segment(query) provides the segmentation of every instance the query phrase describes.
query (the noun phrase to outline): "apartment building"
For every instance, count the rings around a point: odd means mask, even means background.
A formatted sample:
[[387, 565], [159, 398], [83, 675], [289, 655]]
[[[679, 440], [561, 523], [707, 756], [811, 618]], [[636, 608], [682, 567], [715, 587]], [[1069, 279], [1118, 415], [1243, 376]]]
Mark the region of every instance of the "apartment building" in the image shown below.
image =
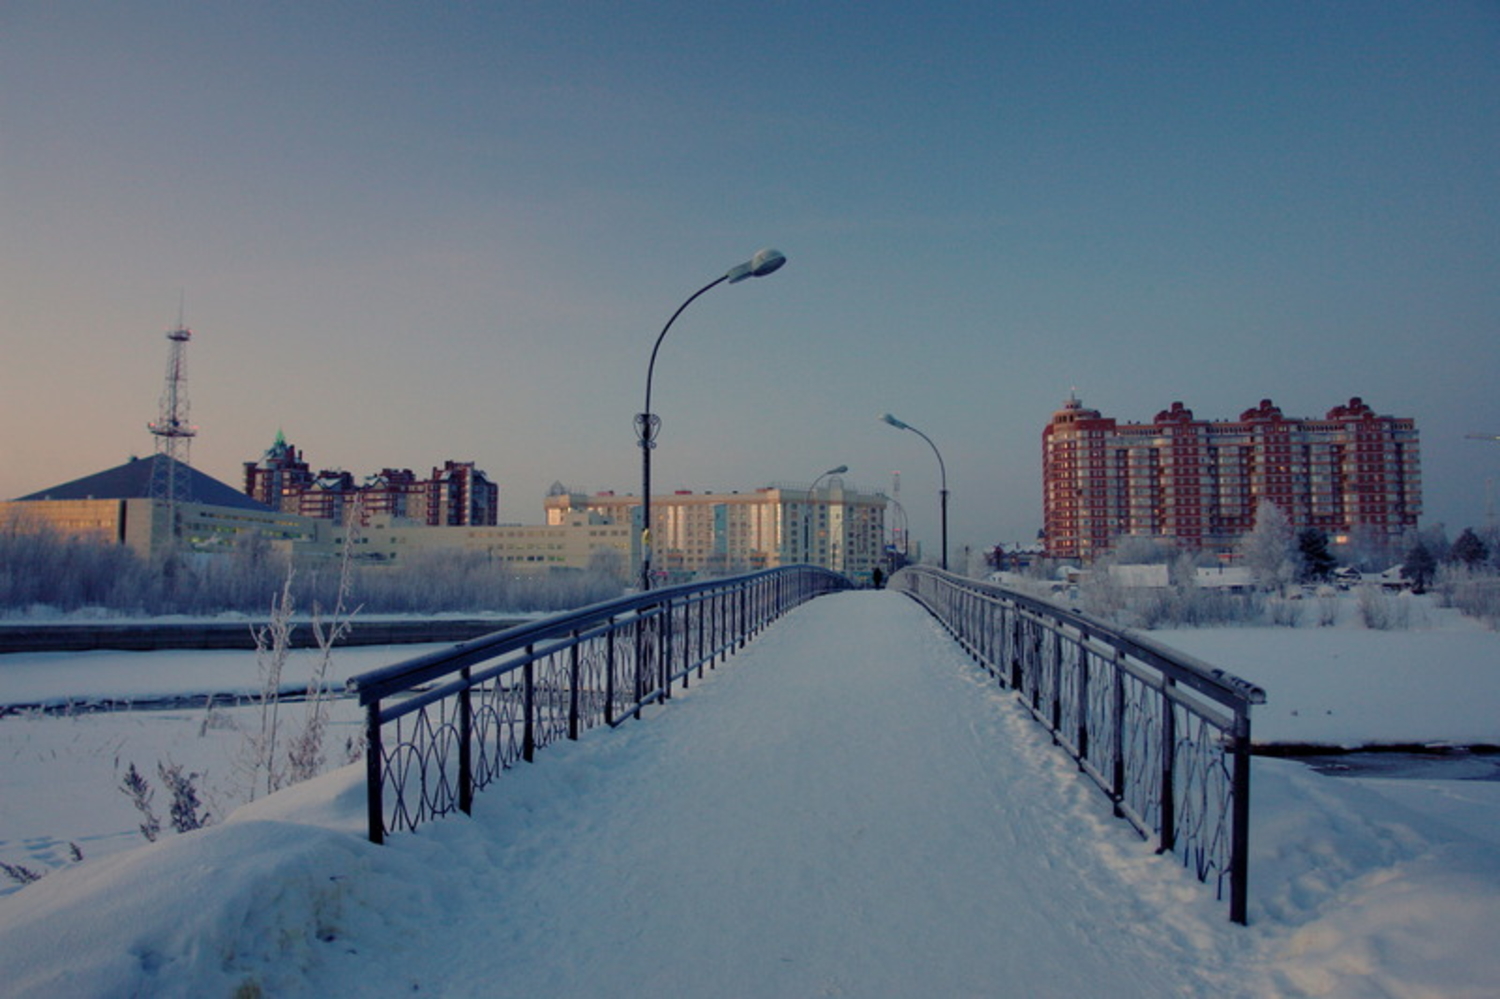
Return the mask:
[[1174, 543], [1189, 549], [1226, 550], [1253, 528], [1256, 510], [1262, 499], [1277, 503], [1295, 528], [1317, 527], [1334, 536], [1360, 527], [1394, 541], [1416, 525], [1421, 512], [1420, 449], [1415, 420], [1378, 414], [1358, 397], [1329, 410], [1323, 419], [1288, 418], [1267, 398], [1232, 421], [1201, 421], [1178, 401], [1147, 423], [1121, 423], [1085, 406], [1074, 396], [1054, 415], [1042, 433], [1045, 549], [1050, 557], [1090, 560], [1111, 550], [1122, 537], [1141, 537]]
[[419, 480], [410, 469], [384, 468], [360, 485], [351, 473], [340, 470], [324, 470], [314, 474], [299, 450], [280, 433], [259, 461], [244, 463], [244, 494], [274, 509], [316, 519], [341, 522], [357, 504], [366, 523], [382, 517], [403, 519], [431, 526], [494, 526], [498, 521], [499, 487], [471, 462], [446, 461], [442, 467], [434, 467], [429, 478]]
[[[864, 581], [885, 558], [884, 544], [886, 495], [852, 490], [835, 476], [815, 490], [784, 485], [767, 486], [745, 493], [696, 493], [685, 491], [651, 497], [653, 564], [666, 581], [683, 580], [698, 574], [723, 574], [806, 562], [823, 566]], [[575, 513], [593, 514], [610, 523], [631, 525], [637, 535], [632, 550], [632, 564], [639, 568], [639, 497], [608, 492], [574, 493], [557, 483], [544, 501], [548, 524], [559, 524]]]

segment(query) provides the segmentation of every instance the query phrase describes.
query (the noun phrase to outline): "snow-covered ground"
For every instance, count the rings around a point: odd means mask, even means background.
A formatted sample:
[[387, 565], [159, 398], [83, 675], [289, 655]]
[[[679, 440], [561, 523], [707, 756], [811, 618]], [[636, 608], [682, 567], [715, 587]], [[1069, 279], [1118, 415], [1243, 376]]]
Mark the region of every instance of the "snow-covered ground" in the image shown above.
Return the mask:
[[[1500, 781], [1327, 779], [1294, 762], [1257, 759], [1254, 770], [1250, 927], [1234, 927], [1210, 891], [1136, 837], [1006, 693], [995, 689], [916, 606], [896, 593], [867, 591], [822, 598], [798, 610], [649, 720], [551, 748], [480, 795], [473, 818], [447, 818], [375, 848], [363, 839], [363, 771], [357, 764], [241, 808], [216, 827], [143, 846], [118, 778], [131, 759], [144, 771], [167, 757], [197, 771], [227, 799], [245, 709], [0, 718], [0, 861], [60, 870], [0, 899], [0, 992], [9, 995], [446, 995], [976, 995], [1491, 996], [1500, 969]], [[1267, 686], [1271, 700], [1255, 714], [1256, 738], [1332, 743], [1500, 741], [1500, 636], [1432, 609], [1413, 632], [1367, 632], [1356, 627], [1155, 632], [1149, 635]], [[249, 690], [257, 686], [252, 653], [92, 654], [0, 657], [0, 703], [79, 700], [106, 693], [136, 697], [201, 688], [207, 673]], [[334, 667], [340, 677], [419, 652], [417, 648], [343, 650]], [[70, 840], [87, 859], [64, 865]], [[346, 705], [335, 744], [355, 721]]]

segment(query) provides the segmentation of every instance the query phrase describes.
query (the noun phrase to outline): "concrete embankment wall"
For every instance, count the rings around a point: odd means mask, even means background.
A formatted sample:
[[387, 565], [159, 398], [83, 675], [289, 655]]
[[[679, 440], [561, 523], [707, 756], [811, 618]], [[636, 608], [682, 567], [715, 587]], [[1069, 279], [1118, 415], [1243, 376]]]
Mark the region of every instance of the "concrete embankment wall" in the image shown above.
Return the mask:
[[[104, 649], [138, 651], [169, 649], [255, 649], [254, 629], [264, 625], [245, 622], [149, 622], [145, 623], [98, 623], [30, 625], [0, 624], [0, 654], [19, 652], [66, 652]], [[392, 620], [354, 620], [351, 631], [338, 641], [340, 646], [459, 642], [508, 628], [523, 622], [518, 619]], [[290, 634], [291, 645], [298, 648], [315, 647], [317, 642], [309, 621], [298, 621]]]

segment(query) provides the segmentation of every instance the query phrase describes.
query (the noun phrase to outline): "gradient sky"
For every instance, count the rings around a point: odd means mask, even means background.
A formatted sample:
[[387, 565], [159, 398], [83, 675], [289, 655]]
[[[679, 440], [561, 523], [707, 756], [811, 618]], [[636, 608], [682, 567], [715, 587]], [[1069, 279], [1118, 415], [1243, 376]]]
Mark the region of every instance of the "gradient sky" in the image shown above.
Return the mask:
[[1500, 432], [1500, 10], [1497, 2], [1009, 3], [258, 3], [9, 1], [0, 7], [0, 411], [6, 425], [0, 496], [22, 495], [148, 454], [179, 297], [194, 332], [188, 363], [194, 466], [233, 485], [282, 430], [312, 464], [356, 473], [474, 459], [502, 487], [502, 521], [538, 523], [547, 486], [640, 491], [634, 428], [653, 339], [684, 298], [764, 245], [790, 258], [778, 274], [712, 290], [683, 313], [661, 348], [651, 401], [664, 422], [652, 469], [656, 490], [748, 490], [849, 464], [848, 485], [890, 491], [896, 470], [915, 537], [937, 544], [938, 463], [922, 439], [877, 422], [889, 410], [934, 439], [947, 464], [953, 549], [1033, 539], [1041, 523], [1040, 431], [1071, 391], [1109, 417], [1142, 422], [1178, 399], [1204, 418], [1230, 419], [1268, 396], [1290, 416], [1317, 416], [1357, 394], [1382, 413], [1416, 418], [1422, 435], [1427, 523], [1481, 526], [1500, 471], [1500, 447], [1464, 435]]

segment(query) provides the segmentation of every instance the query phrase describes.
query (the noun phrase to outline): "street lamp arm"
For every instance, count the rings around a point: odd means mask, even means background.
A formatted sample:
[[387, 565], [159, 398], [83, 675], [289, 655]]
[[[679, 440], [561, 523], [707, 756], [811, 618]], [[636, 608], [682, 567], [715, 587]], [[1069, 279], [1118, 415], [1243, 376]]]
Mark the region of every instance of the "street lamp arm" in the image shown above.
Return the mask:
[[730, 274], [726, 273], [701, 288], [684, 301], [670, 317], [657, 337], [650, 356], [647, 375], [644, 413], [649, 415], [651, 411], [651, 393], [655, 362], [662, 342], [675, 321], [697, 298], [718, 285], [731, 279]]
[[948, 569], [948, 536], [947, 517], [948, 495], [945, 464], [940, 451], [930, 437], [917, 428], [908, 424], [888, 412], [879, 417], [881, 421], [897, 429], [908, 430], [916, 434], [929, 444], [939, 463], [941, 480], [940, 499], [941, 534], [941, 563], [944, 570]]
[[941, 453], [933, 441], [924, 433], [918, 429], [907, 424], [905, 428], [915, 433], [927, 442], [932, 449], [939, 463], [940, 469], [941, 487], [946, 491], [946, 474], [945, 465]]
[[651, 399], [655, 364], [661, 343], [679, 315], [700, 296], [722, 283], [735, 283], [751, 277], [761, 277], [776, 271], [786, 263], [785, 255], [773, 249], [763, 249], [754, 254], [751, 259], [730, 269], [692, 294], [673, 312], [656, 339], [651, 352], [647, 375], [644, 410], [635, 419], [642, 456], [642, 491], [640, 507], [641, 541], [641, 587], [643, 591], [651, 588], [652, 543], [651, 538], [651, 454], [660, 422], [651, 411]]

